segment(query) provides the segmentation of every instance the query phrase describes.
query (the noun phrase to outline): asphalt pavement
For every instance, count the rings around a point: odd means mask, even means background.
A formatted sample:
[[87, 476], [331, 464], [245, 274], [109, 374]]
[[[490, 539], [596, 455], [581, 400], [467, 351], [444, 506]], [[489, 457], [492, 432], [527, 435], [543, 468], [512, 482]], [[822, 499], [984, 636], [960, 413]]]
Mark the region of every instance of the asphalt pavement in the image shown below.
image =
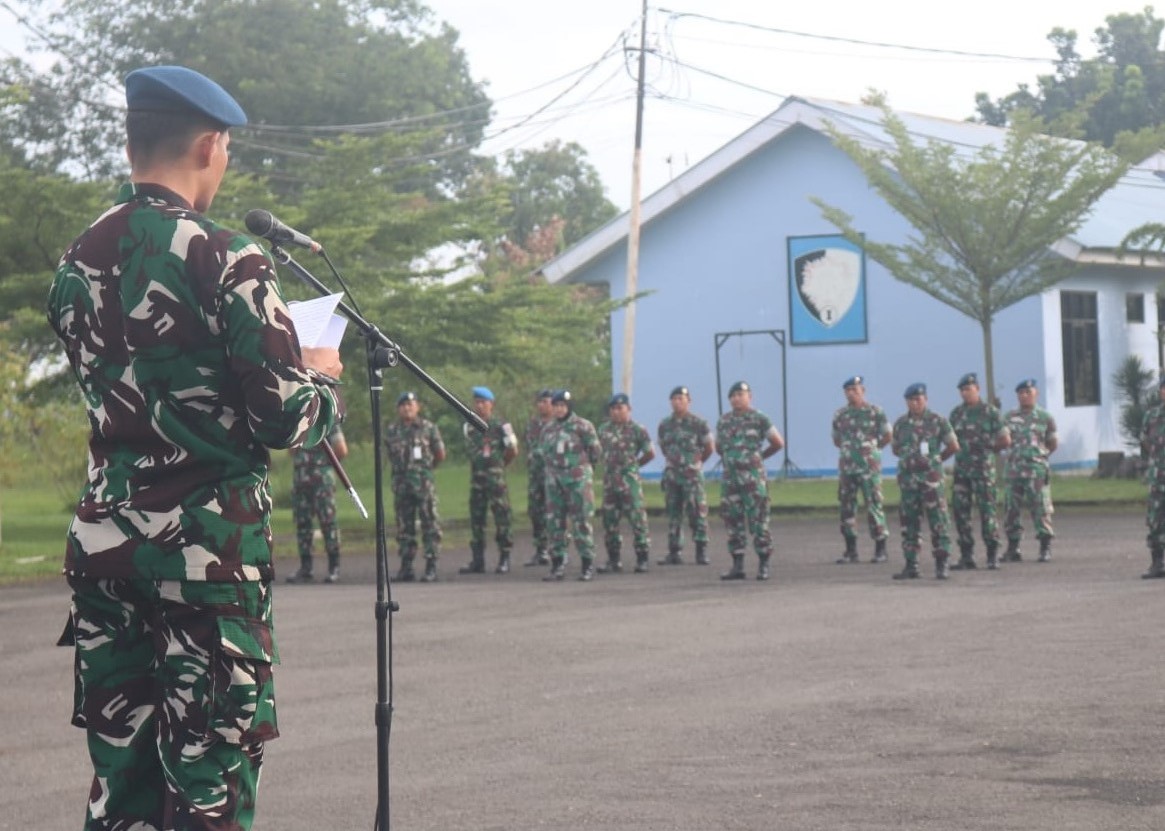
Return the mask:
[[[703, 829], [1012, 829], [1022, 831], [1165, 828], [1165, 688], [1157, 642], [1165, 615], [1165, 580], [1145, 581], [1144, 517], [1136, 512], [1075, 509], [1059, 513], [1053, 562], [1036, 564], [1034, 543], [1025, 545], [1029, 560], [994, 571], [958, 572], [949, 580], [891, 581], [901, 562], [895, 527], [889, 565], [869, 564], [873, 544], [864, 539], [859, 565], [835, 566], [841, 546], [835, 519], [781, 515], [773, 520], [777, 551], [773, 581], [744, 581], [724, 584], [716, 576], [728, 566], [720, 520], [714, 517], [713, 565], [666, 567], [578, 582], [575, 558], [563, 583], [542, 583], [543, 569], [522, 568], [530, 540], [520, 540], [511, 575], [457, 576], [467, 551], [443, 554], [440, 583], [392, 585], [400, 611], [391, 617], [393, 717], [389, 761], [391, 827], [403, 829], [609, 829], [674, 831]], [[371, 554], [347, 551], [339, 585], [278, 586], [275, 617], [282, 660], [276, 679], [281, 738], [268, 745], [256, 831], [372, 828], [377, 801], [375, 567]], [[69, 602], [63, 580], [0, 589], [0, 644], [4, 681], [0, 705], [0, 829], [80, 829], [90, 773], [81, 731], [68, 725], [72, 691], [70, 650], [54, 647]], [[664, 531], [653, 519], [654, 558], [662, 555]]]

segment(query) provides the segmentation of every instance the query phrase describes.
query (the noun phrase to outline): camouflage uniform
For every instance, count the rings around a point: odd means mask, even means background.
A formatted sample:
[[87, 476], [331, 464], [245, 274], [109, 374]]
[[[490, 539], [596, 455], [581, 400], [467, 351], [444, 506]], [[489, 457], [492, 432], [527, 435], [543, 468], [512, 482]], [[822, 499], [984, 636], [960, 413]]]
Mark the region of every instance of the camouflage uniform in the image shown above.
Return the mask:
[[444, 454], [444, 443], [436, 424], [418, 416], [409, 423], [400, 418], [389, 426], [384, 435], [385, 452], [390, 463], [398, 545], [402, 567], [396, 578], [405, 581], [413, 579], [412, 565], [417, 551], [417, 522], [419, 518], [427, 573], [432, 575], [442, 537], [438, 509], [434, 472], [437, 457]]
[[950, 525], [947, 510], [942, 462], [943, 447], [957, 442], [953, 430], [947, 419], [934, 411], [926, 410], [920, 417], [905, 414], [895, 422], [892, 435], [892, 449], [899, 458], [897, 478], [901, 494], [899, 516], [902, 527], [903, 549], [907, 564], [916, 563], [921, 547], [921, 525], [924, 514], [930, 530], [933, 554], [940, 571], [944, 570], [950, 553]]
[[881, 543], [888, 538], [881, 483], [881, 450], [883, 438], [890, 430], [888, 419], [882, 408], [868, 402], [858, 406], [848, 405], [837, 410], [832, 420], [832, 439], [839, 448], [838, 498], [840, 511], [840, 530], [846, 542], [847, 551], [856, 551], [856, 517], [859, 492], [866, 507], [869, 531], [872, 539]]
[[1151, 553], [1152, 563], [1149, 571], [1142, 576], [1149, 578], [1165, 577], [1165, 480], [1165, 404], [1158, 404], [1147, 411], [1143, 418], [1140, 437], [1143, 457], [1147, 460], [1146, 480], [1149, 487], [1147, 505], [1147, 524], [1148, 528], [1147, 543]]
[[86, 828], [250, 828], [264, 742], [277, 736], [271, 669], [278, 658], [271, 623], [269, 584], [273, 577], [268, 448], [311, 447], [325, 438], [339, 418], [340, 403], [325, 378], [303, 367], [273, 264], [260, 246], [198, 214], [182, 197], [159, 185], [139, 183], [122, 187], [117, 202], [70, 247], [58, 268], [48, 300], [48, 321], [61, 341], [86, 401], [91, 429], [88, 476], [67, 536], [64, 570], [74, 594], [70, 622], [61, 644], [75, 644], [74, 724], [86, 728], [94, 772]]
[[1020, 558], [1019, 547], [1023, 533], [1021, 517], [1025, 508], [1030, 511], [1036, 534], [1041, 544], [1041, 552], [1046, 551], [1054, 535], [1051, 519], [1054, 511], [1050, 485], [1050, 446], [1056, 439], [1056, 424], [1050, 413], [1036, 404], [1031, 411], [1024, 412], [1020, 407], [1007, 413], [1006, 424], [1012, 439], [1006, 465], [1005, 530], [1008, 541], [1008, 550], [1005, 558], [1013, 561]]
[[[307, 574], [312, 573], [313, 519], [318, 520], [328, 560], [329, 570], [338, 569], [340, 557], [339, 530], [336, 520], [335, 489], [332, 464], [321, 444], [314, 447], [292, 451], [293, 469], [292, 497], [297, 539], [297, 545], [302, 571]], [[337, 426], [328, 437], [327, 442], [337, 443], [343, 435]]]
[[594, 556], [594, 540], [591, 520], [594, 512], [593, 466], [599, 463], [601, 450], [596, 430], [591, 422], [573, 413], [564, 419], [551, 421], [542, 438], [546, 462], [546, 483], [547, 525], [553, 570], [559, 573], [567, 560], [567, 537], [568, 523], [573, 526], [573, 540], [584, 570], [589, 568]]
[[772, 553], [772, 541], [770, 529], [770, 503], [762, 450], [769, 434], [775, 428], [768, 416], [756, 410], [751, 409], [740, 413], [729, 411], [719, 419], [716, 431], [716, 443], [722, 459], [721, 512], [727, 531], [729, 552], [735, 558], [744, 555], [747, 546], [748, 534], [752, 536], [755, 551], [762, 562], [767, 563]]
[[678, 559], [683, 546], [683, 519], [686, 512], [699, 559], [706, 559], [704, 552], [708, 543], [708, 509], [705, 492], [702, 457], [705, 448], [712, 439], [708, 422], [695, 414], [689, 413], [682, 417], [672, 414], [660, 421], [657, 432], [660, 448], [667, 462], [661, 480], [668, 523], [668, 556]]
[[963, 567], [973, 563], [971, 553], [974, 545], [973, 524], [973, 511], [975, 503], [979, 506], [982, 536], [987, 549], [989, 563], [994, 562], [1000, 539], [996, 515], [998, 497], [995, 466], [995, 447], [998, 440], [1008, 432], [999, 409], [982, 400], [973, 406], [962, 402], [952, 410], [949, 420], [959, 443], [959, 449], [954, 458], [954, 468], [951, 505]]
[[550, 422], [544, 420], [536, 413], [528, 421], [524, 435], [527, 462], [528, 480], [528, 515], [531, 522], [533, 539], [535, 547], [535, 563], [548, 556], [549, 544], [546, 522], [546, 470], [545, 453], [541, 442]]
[[469, 510], [471, 530], [471, 550], [474, 564], [484, 563], [485, 537], [488, 510], [493, 514], [500, 559], [507, 561], [512, 547], [512, 514], [505, 474], [506, 430], [511, 429], [509, 424], [496, 417], [490, 417], [485, 434], [464, 424], [471, 467], [471, 482], [469, 500]]
[[633, 421], [621, 425], [609, 420], [599, 426], [598, 435], [604, 461], [602, 516], [605, 532], [605, 545], [610, 567], [620, 562], [622, 540], [619, 528], [621, 518], [625, 515], [633, 533], [633, 545], [638, 567], [646, 566], [650, 545], [646, 509], [639, 469], [639, 459], [652, 451], [650, 435], [643, 426]]

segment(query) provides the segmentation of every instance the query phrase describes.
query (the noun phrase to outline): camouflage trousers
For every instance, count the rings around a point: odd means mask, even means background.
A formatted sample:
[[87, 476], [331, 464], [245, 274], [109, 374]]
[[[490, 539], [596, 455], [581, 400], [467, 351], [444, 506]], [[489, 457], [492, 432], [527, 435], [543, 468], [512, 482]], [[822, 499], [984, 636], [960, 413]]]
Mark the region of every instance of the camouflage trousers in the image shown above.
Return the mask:
[[1150, 549], [1165, 549], [1165, 481], [1158, 480], [1150, 482], [1147, 504], [1147, 524], [1149, 531], [1147, 538], [1147, 543]]
[[998, 546], [1000, 539], [997, 517], [997, 505], [998, 495], [994, 471], [990, 468], [986, 471], [961, 472], [956, 468], [953, 479], [951, 507], [960, 550], [970, 550], [974, 545], [973, 520], [974, 506], [978, 505], [980, 516], [980, 529], [984, 543], [989, 546]]
[[748, 536], [752, 536], [754, 548], [759, 558], [766, 558], [772, 555], [772, 540], [770, 528], [770, 502], [766, 480], [755, 477], [740, 479], [722, 479], [721, 484], [721, 504], [720, 511], [726, 527], [729, 553], [733, 555], [743, 554], [747, 548]]
[[577, 480], [547, 475], [546, 498], [547, 510], [546, 517], [550, 555], [557, 562], [566, 560], [568, 552], [568, 526], [572, 528], [575, 548], [583, 562], [593, 560], [595, 547], [592, 523], [594, 508], [593, 484], [590, 479]]
[[540, 554], [548, 553], [549, 540], [546, 519], [546, 478], [544, 472], [536, 471], [530, 471], [528, 482], [528, 515], [531, 522], [533, 540], [536, 552]]
[[1046, 473], [1035, 477], [1017, 477], [1009, 479], [1005, 496], [1005, 512], [1004, 527], [1008, 542], [1018, 544], [1023, 535], [1022, 514], [1024, 510], [1029, 510], [1037, 538], [1042, 541], [1053, 539], [1054, 533], [1051, 518], [1054, 512], [1049, 478]]
[[487, 512], [492, 512], [496, 531], [495, 537], [500, 554], [508, 554], [512, 548], [512, 512], [503, 469], [491, 469], [483, 471], [473, 471], [469, 499], [469, 510], [471, 537], [471, 551], [484, 553], [487, 517]]
[[668, 526], [668, 553], [677, 553], [683, 549], [683, 521], [686, 513], [694, 543], [707, 546], [708, 540], [708, 508], [702, 476], [690, 477], [675, 474], [671, 468], [664, 472], [661, 484], [663, 489]]
[[883, 498], [880, 475], [862, 475], [840, 474], [838, 481], [838, 497], [840, 516], [840, 531], [847, 542], [856, 541], [857, 536], [856, 529], [858, 497], [860, 493], [865, 506], [870, 535], [873, 540], [886, 540], [889, 535], [883, 505]]
[[930, 529], [932, 550], [935, 556], [949, 556], [951, 547], [950, 524], [947, 507], [942, 473], [933, 471], [926, 475], [925, 481], [899, 479], [900, 495], [899, 517], [902, 528], [903, 552], [907, 560], [916, 560], [921, 550], [921, 527], [924, 517]]
[[335, 493], [333, 486], [321, 486], [310, 490], [297, 488], [293, 490], [293, 507], [298, 551], [301, 561], [310, 561], [312, 557], [313, 539], [313, 519], [318, 521], [329, 563], [338, 563], [340, 555], [339, 529], [336, 520]]
[[420, 485], [393, 482], [394, 508], [396, 527], [396, 537], [401, 558], [410, 561], [414, 559], [417, 551], [417, 525], [419, 520], [424, 555], [427, 560], [438, 556], [442, 533], [439, 522], [437, 499], [434, 482], [427, 481]]
[[247, 831], [253, 822], [264, 743], [278, 736], [271, 665], [279, 660], [273, 637], [270, 585], [263, 583], [215, 583], [69, 577], [73, 595], [69, 625], [59, 644], [75, 646], [73, 725], [85, 728], [93, 772], [84, 831]]
[[637, 556], [645, 558], [649, 552], [650, 546], [646, 506], [641, 481], [635, 480], [629, 483], [629, 487], [604, 487], [602, 506], [602, 517], [605, 533], [605, 547], [609, 559], [613, 561], [620, 559], [622, 540], [619, 523], [625, 516], [632, 531], [633, 548]]

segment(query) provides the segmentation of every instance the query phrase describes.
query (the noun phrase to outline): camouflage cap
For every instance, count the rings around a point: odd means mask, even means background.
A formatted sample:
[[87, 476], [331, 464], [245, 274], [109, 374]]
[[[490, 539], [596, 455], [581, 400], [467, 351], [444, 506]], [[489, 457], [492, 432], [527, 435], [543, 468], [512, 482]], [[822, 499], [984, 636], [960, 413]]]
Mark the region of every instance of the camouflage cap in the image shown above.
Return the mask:
[[157, 66], [133, 70], [125, 79], [126, 103], [129, 111], [173, 113], [198, 113], [226, 127], [247, 125], [247, 116], [236, 100], [218, 84], [200, 73], [182, 66]]
[[905, 398], [912, 398], [918, 396], [925, 396], [927, 393], [927, 389], [926, 384], [919, 382], [910, 384], [905, 390], [904, 395]]

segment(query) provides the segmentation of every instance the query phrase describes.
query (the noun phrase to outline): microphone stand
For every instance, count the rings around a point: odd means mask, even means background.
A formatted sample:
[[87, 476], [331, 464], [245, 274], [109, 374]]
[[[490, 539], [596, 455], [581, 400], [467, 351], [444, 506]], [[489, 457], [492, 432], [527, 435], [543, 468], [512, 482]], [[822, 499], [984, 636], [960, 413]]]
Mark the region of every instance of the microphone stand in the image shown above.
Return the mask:
[[[347, 304], [340, 302], [337, 308], [360, 332], [366, 344], [374, 455], [375, 518], [377, 593], [375, 612], [377, 626], [377, 699], [375, 707], [375, 721], [377, 729], [377, 783], [378, 801], [375, 828], [379, 831], [390, 831], [389, 794], [389, 746], [392, 716], [392, 667], [391, 654], [392, 614], [399, 612], [399, 604], [391, 599], [383, 490], [383, 469], [380, 395], [383, 389], [382, 378], [384, 368], [392, 368], [402, 364], [458, 412], [465, 421], [483, 433], [489, 427], [478, 415], [444, 388], [406, 355], [401, 348]], [[296, 276], [322, 296], [331, 295], [331, 291], [277, 243], [273, 243], [271, 251], [276, 260], [291, 269]], [[358, 502], [350, 481], [344, 481]]]

